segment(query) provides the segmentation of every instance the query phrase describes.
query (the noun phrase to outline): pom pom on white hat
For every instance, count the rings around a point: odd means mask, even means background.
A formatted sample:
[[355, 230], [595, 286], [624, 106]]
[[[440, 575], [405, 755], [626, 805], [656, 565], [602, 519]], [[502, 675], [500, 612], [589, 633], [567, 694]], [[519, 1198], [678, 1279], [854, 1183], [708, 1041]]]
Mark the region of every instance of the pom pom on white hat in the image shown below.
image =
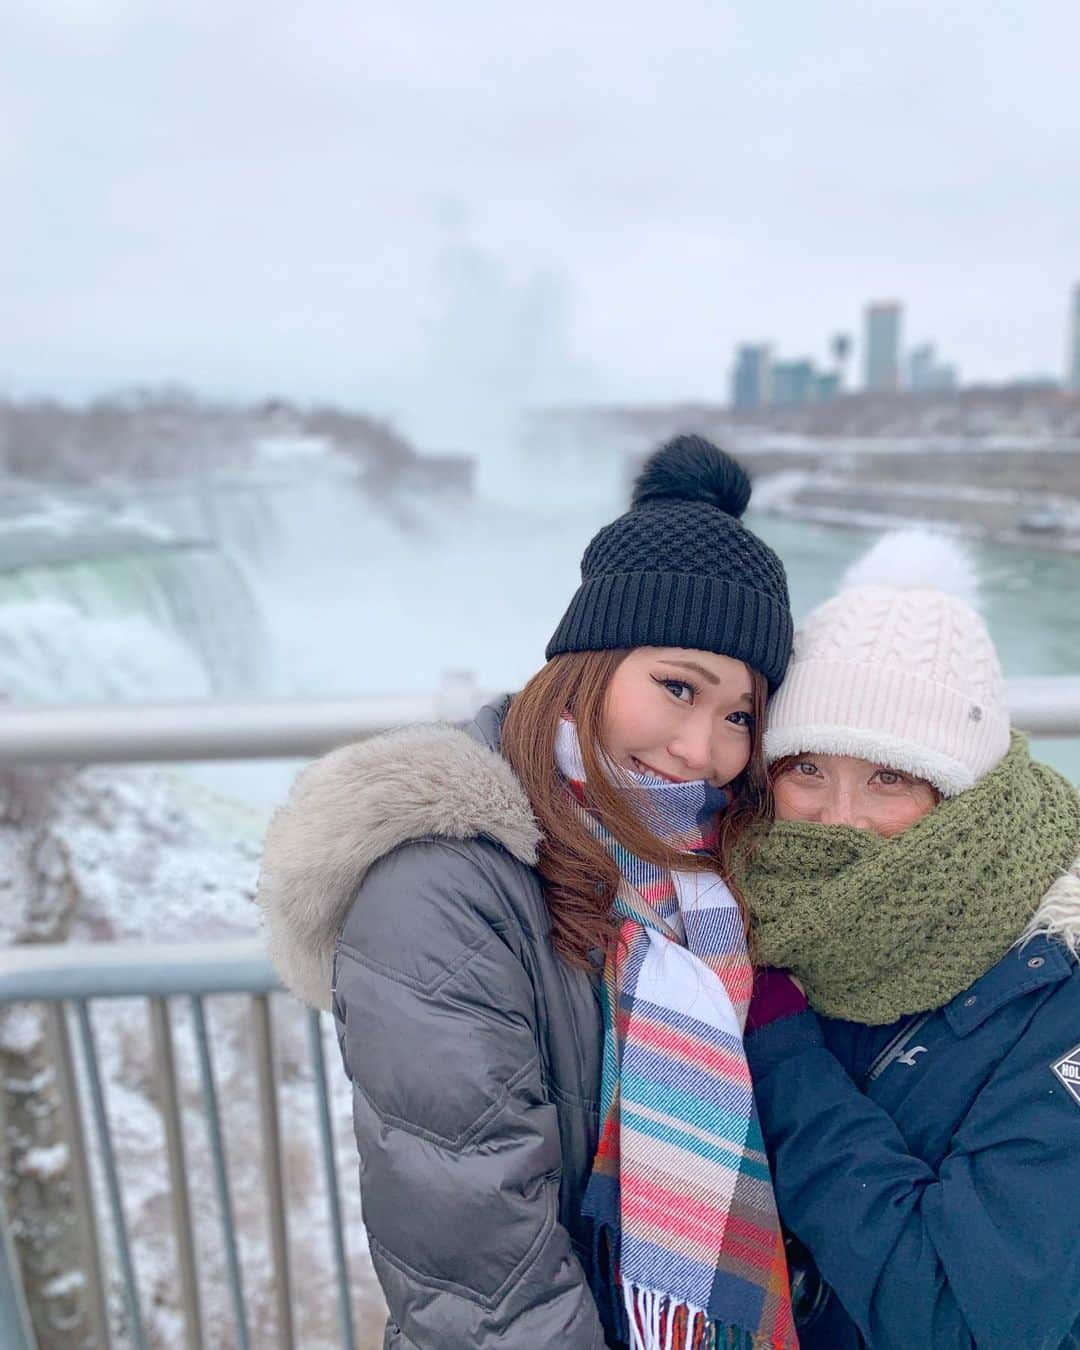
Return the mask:
[[785, 682], [769, 704], [764, 749], [770, 763], [791, 754], [812, 753], [855, 756], [926, 779], [949, 798], [970, 787], [1001, 760], [1009, 746], [1010, 729], [998, 656], [977, 607], [977, 579], [971, 558], [957, 541], [919, 529], [888, 533], [849, 570], [840, 593], [811, 612], [796, 631], [793, 656]]

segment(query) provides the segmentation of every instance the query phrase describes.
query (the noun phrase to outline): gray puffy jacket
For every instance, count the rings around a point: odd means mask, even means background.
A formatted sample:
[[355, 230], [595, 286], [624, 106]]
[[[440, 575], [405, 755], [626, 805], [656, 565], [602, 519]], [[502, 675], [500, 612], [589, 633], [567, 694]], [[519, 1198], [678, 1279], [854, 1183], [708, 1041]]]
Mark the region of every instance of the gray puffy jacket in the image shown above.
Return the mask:
[[606, 1341], [586, 1277], [591, 1236], [578, 1211], [596, 1147], [602, 1025], [596, 982], [558, 959], [550, 946], [548, 914], [534, 865], [539, 835], [523, 790], [497, 748], [508, 699], [502, 699], [464, 729], [443, 725], [407, 728], [338, 750], [305, 771], [269, 830], [259, 891], [273, 959], [285, 982], [307, 1002], [334, 1011], [346, 1071], [352, 1083], [363, 1206], [374, 1266], [391, 1310], [383, 1350], [543, 1350], [602, 1350]]

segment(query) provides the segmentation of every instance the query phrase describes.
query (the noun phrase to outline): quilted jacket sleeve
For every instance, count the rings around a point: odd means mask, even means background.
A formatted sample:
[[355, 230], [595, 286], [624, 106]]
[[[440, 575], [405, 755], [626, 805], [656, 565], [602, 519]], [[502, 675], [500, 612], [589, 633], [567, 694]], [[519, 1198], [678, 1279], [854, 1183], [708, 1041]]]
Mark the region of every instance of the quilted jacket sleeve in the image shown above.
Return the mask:
[[354, 1086], [354, 1117], [364, 1212], [372, 1258], [392, 1316], [386, 1344], [423, 1350], [527, 1350], [556, 1345], [567, 1350], [603, 1350], [599, 1316], [566, 1231], [558, 1222], [560, 1150], [557, 1116], [543, 1089], [534, 991], [521, 955], [521, 928], [508, 920], [505, 889], [512, 862], [494, 846], [480, 841], [422, 840], [400, 847], [373, 866], [358, 892], [340, 936], [335, 960], [334, 1007], [345, 1068]]

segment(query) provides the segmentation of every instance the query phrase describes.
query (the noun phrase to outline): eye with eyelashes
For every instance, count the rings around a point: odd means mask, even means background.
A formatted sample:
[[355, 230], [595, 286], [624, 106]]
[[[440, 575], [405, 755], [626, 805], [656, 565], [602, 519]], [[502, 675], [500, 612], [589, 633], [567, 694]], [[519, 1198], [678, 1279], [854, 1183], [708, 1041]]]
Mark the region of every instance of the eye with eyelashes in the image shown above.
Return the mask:
[[[886, 768], [878, 768], [871, 777], [870, 782], [876, 781], [882, 786], [888, 788], [906, 786], [910, 784], [912, 780], [901, 772]], [[806, 779], [824, 778], [818, 766], [811, 760], [798, 760], [791, 764], [787, 772]]]
[[[678, 701], [692, 705], [699, 691], [692, 683], [686, 680], [666, 677], [652, 676], [654, 683], [665, 689]], [[690, 696], [684, 698], [682, 690]]]
[[[692, 707], [700, 691], [692, 682], [681, 678], [667, 677], [652, 675], [652, 679], [658, 686], [667, 690], [676, 701]], [[747, 730], [752, 729], [755, 724], [755, 718], [751, 712], [739, 709], [727, 714], [725, 720], [734, 725]]]

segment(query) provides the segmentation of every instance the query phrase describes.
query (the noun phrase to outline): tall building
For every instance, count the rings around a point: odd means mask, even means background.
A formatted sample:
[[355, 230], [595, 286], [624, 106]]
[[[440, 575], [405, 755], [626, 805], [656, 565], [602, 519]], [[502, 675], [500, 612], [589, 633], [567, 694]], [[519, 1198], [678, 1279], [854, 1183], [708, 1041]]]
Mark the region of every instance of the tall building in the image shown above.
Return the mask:
[[732, 381], [732, 405], [735, 409], [758, 408], [768, 403], [770, 396], [770, 347], [764, 344], [747, 344], [738, 347]]
[[922, 392], [934, 388], [935, 353], [933, 344], [925, 343], [912, 349], [909, 356], [909, 369], [908, 386], [914, 392]]
[[817, 393], [816, 386], [817, 376], [812, 361], [806, 359], [775, 363], [772, 369], [771, 382], [771, 402], [773, 406], [795, 406], [814, 401]]
[[896, 302], [869, 303], [865, 312], [865, 388], [873, 392], [892, 392], [898, 390], [900, 383], [900, 360], [902, 307]]
[[1080, 393], [1080, 281], [1073, 287], [1069, 317], [1069, 361], [1066, 373], [1066, 387], [1072, 391]]
[[957, 383], [957, 373], [955, 365], [938, 364], [934, 344], [925, 343], [912, 349], [909, 356], [908, 387], [912, 392], [921, 393], [953, 389]]
[[830, 349], [835, 365], [837, 379], [836, 384], [836, 393], [842, 391], [846, 382], [847, 363], [851, 355], [853, 344], [851, 336], [846, 333], [838, 332], [831, 338]]

